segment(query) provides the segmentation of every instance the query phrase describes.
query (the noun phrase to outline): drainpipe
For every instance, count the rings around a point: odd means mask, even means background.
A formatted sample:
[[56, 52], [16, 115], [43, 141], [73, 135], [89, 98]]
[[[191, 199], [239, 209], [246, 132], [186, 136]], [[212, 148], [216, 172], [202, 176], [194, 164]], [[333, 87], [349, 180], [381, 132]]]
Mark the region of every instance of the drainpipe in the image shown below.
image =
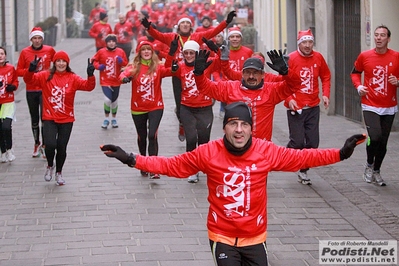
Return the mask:
[[2, 47], [6, 48], [6, 29], [5, 12], [5, 0], [1, 0], [1, 12], [2, 22], [1, 20], [2, 28], [2, 44], [1, 42]]

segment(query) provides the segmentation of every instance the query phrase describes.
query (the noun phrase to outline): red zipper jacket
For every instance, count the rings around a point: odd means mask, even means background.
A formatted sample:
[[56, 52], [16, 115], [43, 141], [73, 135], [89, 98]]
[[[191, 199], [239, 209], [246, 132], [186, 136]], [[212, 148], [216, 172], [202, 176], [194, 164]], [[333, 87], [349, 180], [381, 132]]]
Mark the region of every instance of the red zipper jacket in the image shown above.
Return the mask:
[[[148, 66], [144, 64], [141, 64], [139, 76], [133, 78], [131, 82], [132, 89], [131, 100], [131, 111], [136, 112], [148, 112], [164, 108], [161, 85], [162, 83], [162, 78], [167, 77], [172, 75], [171, 68], [166, 68], [163, 64], [159, 65], [155, 72], [152, 76], [147, 75]], [[131, 75], [132, 65], [128, 65], [125, 69], [121, 74], [119, 78], [121, 80], [125, 77], [132, 77]]]
[[360, 72], [364, 72], [364, 82], [361, 81], [361, 73], [351, 73], [351, 78], [356, 90], [359, 85], [363, 85], [367, 87], [369, 91], [366, 96], [361, 97], [361, 103], [372, 107], [383, 108], [395, 107], [397, 104], [397, 86], [393, 85], [388, 82], [388, 78], [391, 74], [399, 78], [399, 53], [389, 48], [385, 54], [377, 54], [374, 49], [371, 50], [365, 51], [360, 54], [354, 64], [355, 69]]
[[248, 238], [258, 236], [267, 230], [267, 180], [269, 171], [287, 171], [292, 172], [305, 168], [310, 168], [340, 162], [339, 149], [291, 149], [275, 145], [271, 142], [253, 138], [251, 147], [241, 156], [234, 155], [227, 151], [222, 139], [211, 141], [198, 147], [192, 151], [169, 158], [157, 156], [145, 156], [137, 155], [135, 167], [141, 170], [180, 178], [184, 178], [201, 171], [207, 175], [208, 198], [209, 206], [207, 225], [209, 231], [229, 237]]
[[95, 76], [91, 76], [86, 80], [71, 72], [65, 72], [61, 73], [55, 72], [52, 79], [48, 82], [47, 80], [50, 74], [50, 71], [43, 71], [38, 73], [28, 72], [24, 75], [24, 81], [42, 87], [42, 99], [43, 103], [42, 116], [42, 120], [52, 120], [57, 123], [67, 123], [75, 121], [74, 112], [74, 103], [75, 95], [77, 90], [88, 91], [94, 90], [96, 82], [95, 80]]
[[320, 102], [319, 89], [319, 77], [321, 81], [322, 95], [330, 98], [330, 86], [331, 74], [327, 64], [324, 59], [321, 53], [314, 51], [311, 56], [302, 56], [297, 50], [289, 54], [289, 58], [288, 64], [291, 70], [296, 72], [299, 76], [301, 80], [300, 83], [296, 84], [298, 88], [297, 92], [286, 99], [284, 105], [289, 109], [289, 102], [292, 98], [296, 101], [299, 109], [314, 107], [318, 106]]
[[263, 87], [255, 90], [251, 90], [242, 85], [241, 81], [228, 81], [212, 82], [204, 75], [195, 76], [196, 85], [202, 93], [211, 97], [217, 100], [228, 104], [233, 102], [240, 101], [244, 102], [252, 109], [253, 119], [253, 126], [252, 128], [253, 136], [262, 139], [271, 140], [272, 134], [274, 110], [276, 105], [281, 102], [294, 93], [297, 89], [292, 85], [299, 81], [299, 77], [291, 71], [289, 71], [287, 76], [283, 76], [284, 81], [280, 82], [265, 82]]

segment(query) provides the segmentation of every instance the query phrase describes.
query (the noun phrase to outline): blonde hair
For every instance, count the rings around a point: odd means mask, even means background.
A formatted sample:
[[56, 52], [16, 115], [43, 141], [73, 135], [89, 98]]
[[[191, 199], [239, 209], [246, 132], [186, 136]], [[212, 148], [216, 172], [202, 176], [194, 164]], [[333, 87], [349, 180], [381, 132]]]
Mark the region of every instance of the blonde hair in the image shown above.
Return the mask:
[[149, 68], [146, 74], [152, 76], [155, 71], [160, 63], [158, 56], [155, 52], [150, 45], [148, 45], [144, 44], [137, 53], [133, 60], [131, 64], [133, 66], [131, 71], [131, 75], [136, 78], [139, 75], [141, 67], [141, 61], [142, 57], [141, 56], [141, 52], [143, 49], [147, 49], [149, 48], [153, 51], [152, 56], [150, 60], [151, 60], [149, 67]]

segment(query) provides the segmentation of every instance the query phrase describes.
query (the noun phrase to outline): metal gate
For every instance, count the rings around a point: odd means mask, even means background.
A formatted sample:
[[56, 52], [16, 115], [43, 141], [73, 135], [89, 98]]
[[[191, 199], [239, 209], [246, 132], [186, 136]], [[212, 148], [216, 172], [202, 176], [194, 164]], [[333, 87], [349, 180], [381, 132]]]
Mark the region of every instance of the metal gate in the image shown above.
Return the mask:
[[335, 111], [337, 115], [341, 115], [355, 121], [362, 121], [362, 113], [360, 103], [360, 98], [351, 81], [350, 74], [353, 68], [353, 65], [357, 57], [361, 51], [360, 40], [361, 33], [360, 29], [361, 27], [360, 0], [335, 0], [334, 2], [335, 54]]

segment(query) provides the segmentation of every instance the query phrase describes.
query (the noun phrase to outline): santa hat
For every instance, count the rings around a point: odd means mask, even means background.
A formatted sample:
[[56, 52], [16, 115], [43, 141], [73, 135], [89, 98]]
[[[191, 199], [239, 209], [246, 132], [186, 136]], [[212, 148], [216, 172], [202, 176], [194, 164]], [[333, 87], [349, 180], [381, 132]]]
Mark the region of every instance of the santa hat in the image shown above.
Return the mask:
[[140, 51], [142, 47], [142, 46], [147, 45], [149, 45], [152, 51], [153, 50], [154, 50], [152, 43], [148, 41], [141, 41], [137, 46], [136, 51], [137, 53], [140, 52]]
[[239, 27], [232, 27], [230, 28], [229, 28], [227, 37], [228, 39], [231, 35], [236, 34], [240, 35], [242, 38], [242, 34], [241, 31]]
[[309, 29], [305, 31], [299, 31], [298, 33], [297, 44], [299, 45], [301, 42], [309, 40], [314, 41], [314, 37], [310, 29]]
[[188, 40], [190, 41], [186, 41], [183, 46], [183, 53], [186, 50], [192, 50], [198, 52], [200, 47], [198, 43], [196, 41]]
[[35, 36], [39, 36], [43, 38], [44, 40], [44, 33], [40, 27], [34, 27], [31, 31], [29, 35], [29, 40], [30, 40]]
[[68, 55], [65, 51], [59, 50], [61, 51], [56, 52], [53, 57], [53, 62], [55, 62], [60, 59], [61, 59], [67, 62], [68, 65], [70, 63], [70, 59]]
[[181, 25], [179, 24], [185, 21], [190, 23], [192, 27], [194, 23], [193, 22], [190, 18], [189, 16], [185, 15], [186, 16], [182, 16], [178, 21], [177, 26]]

